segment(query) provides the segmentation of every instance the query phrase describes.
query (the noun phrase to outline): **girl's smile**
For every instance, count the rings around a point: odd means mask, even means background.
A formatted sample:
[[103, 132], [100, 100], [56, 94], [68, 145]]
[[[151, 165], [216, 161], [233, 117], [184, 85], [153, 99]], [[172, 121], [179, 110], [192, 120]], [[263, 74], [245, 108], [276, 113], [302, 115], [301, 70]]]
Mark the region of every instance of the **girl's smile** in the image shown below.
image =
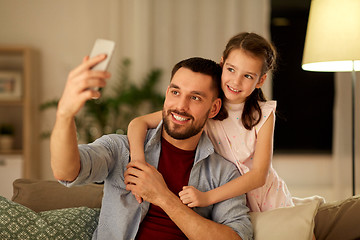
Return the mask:
[[235, 89], [230, 86], [227, 87], [231, 90], [229, 91], [232, 91], [236, 93], [240, 92], [242, 90], [239, 90]]

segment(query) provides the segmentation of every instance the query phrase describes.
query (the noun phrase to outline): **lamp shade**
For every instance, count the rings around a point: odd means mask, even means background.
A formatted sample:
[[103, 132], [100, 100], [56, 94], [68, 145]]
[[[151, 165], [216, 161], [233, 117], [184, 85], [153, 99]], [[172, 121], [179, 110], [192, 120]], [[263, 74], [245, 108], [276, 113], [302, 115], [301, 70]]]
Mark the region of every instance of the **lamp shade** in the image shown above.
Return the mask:
[[356, 71], [360, 71], [360, 0], [312, 0], [310, 9], [303, 57], [302, 68], [305, 70], [327, 72]]

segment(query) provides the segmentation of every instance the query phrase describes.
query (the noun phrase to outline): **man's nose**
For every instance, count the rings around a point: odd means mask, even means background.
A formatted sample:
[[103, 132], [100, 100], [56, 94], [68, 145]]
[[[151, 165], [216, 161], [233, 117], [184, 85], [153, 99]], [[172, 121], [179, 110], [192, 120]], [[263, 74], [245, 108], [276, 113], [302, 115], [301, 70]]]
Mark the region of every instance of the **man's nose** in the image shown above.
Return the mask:
[[189, 104], [189, 98], [185, 96], [182, 96], [182, 97], [178, 99], [178, 109], [181, 110], [185, 111], [188, 110]]

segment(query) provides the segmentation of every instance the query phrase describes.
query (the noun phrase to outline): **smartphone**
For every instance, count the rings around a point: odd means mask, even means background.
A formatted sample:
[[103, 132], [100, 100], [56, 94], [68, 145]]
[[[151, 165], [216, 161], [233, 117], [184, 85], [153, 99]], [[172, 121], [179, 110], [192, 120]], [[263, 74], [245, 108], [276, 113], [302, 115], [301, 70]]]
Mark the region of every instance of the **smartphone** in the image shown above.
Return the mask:
[[[100, 54], [105, 54], [107, 55], [106, 59], [96, 65], [91, 69], [93, 70], [106, 71], [110, 62], [111, 58], [115, 48], [115, 42], [110, 40], [102, 39], [96, 39], [95, 43], [91, 52], [89, 56], [91, 58], [96, 56]], [[96, 87], [92, 89], [98, 91], [99, 89], [100, 88]]]
[[91, 52], [89, 56], [91, 58], [96, 56], [100, 54], [106, 54], [107, 56], [107, 58], [103, 61], [99, 63], [92, 68], [94, 70], [106, 71], [110, 62], [113, 52], [115, 48], [115, 42], [110, 40], [102, 39], [96, 39], [95, 43]]

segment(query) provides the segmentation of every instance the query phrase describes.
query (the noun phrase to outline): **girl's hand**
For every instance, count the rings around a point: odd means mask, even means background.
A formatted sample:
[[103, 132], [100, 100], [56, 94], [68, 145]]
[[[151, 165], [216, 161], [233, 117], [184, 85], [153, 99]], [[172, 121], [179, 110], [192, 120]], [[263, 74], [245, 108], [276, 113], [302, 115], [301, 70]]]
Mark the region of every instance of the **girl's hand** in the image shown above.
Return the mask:
[[142, 199], [138, 194], [133, 193], [133, 194], [135, 197], [138, 203], [141, 204], [143, 200]]
[[206, 192], [202, 192], [196, 189], [195, 187], [191, 186], [184, 186], [182, 191], [180, 193], [179, 191], [179, 196], [182, 202], [189, 207], [205, 207], [210, 205], [207, 193]]
[[[145, 163], [145, 158], [143, 154], [143, 158], [140, 157], [139, 159], [138, 156], [134, 157], [133, 156], [131, 153], [131, 161], [136, 161], [140, 162]], [[137, 194], [133, 193], [134, 196], [139, 204], [141, 204], [143, 201], [143, 199]]]

